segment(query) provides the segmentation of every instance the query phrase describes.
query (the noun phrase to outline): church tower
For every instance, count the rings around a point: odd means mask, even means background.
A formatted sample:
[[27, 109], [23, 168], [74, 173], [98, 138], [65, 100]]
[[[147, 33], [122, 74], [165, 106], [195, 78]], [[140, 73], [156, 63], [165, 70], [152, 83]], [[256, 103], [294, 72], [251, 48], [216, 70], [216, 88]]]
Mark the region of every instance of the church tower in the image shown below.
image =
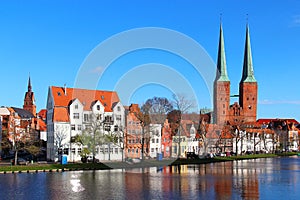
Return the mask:
[[35, 117], [36, 115], [36, 107], [35, 103], [34, 94], [32, 91], [32, 89], [30, 77], [29, 76], [28, 85], [28, 90], [25, 94], [23, 109], [28, 111], [32, 113]]
[[239, 85], [239, 103], [243, 110], [244, 121], [247, 122], [254, 122], [256, 121], [257, 113], [257, 95], [258, 89], [257, 82], [254, 76], [253, 66], [252, 61], [252, 57], [250, 41], [250, 37], [249, 28], [247, 24], [246, 33], [246, 38], [244, 54], [244, 60], [243, 67], [242, 78]]
[[227, 74], [226, 63], [225, 53], [224, 42], [222, 26], [222, 24], [220, 24], [220, 29], [219, 44], [218, 49], [217, 68], [216, 77], [214, 83], [214, 123], [222, 125], [224, 125], [228, 120], [230, 101], [230, 81]]

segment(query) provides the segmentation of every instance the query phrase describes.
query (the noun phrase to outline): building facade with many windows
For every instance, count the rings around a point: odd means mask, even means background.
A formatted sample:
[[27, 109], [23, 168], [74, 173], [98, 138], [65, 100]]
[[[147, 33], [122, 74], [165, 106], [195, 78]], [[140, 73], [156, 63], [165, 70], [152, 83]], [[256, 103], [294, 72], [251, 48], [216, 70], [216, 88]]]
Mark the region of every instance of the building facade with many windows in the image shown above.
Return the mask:
[[[49, 89], [47, 103], [47, 160], [57, 161], [62, 154], [67, 155], [68, 161], [77, 161], [81, 160], [83, 148], [87, 148], [90, 146], [95, 146], [91, 150], [90, 154], [94, 155], [96, 159], [103, 160], [121, 160], [124, 156], [123, 135], [123, 131], [125, 124], [125, 111], [116, 92], [112, 91], [89, 90], [83, 89], [51, 86]], [[79, 144], [75, 140], [76, 136], [83, 134], [83, 133], [88, 134], [93, 138], [92, 144]], [[111, 140], [107, 140], [107, 138], [111, 138]]]

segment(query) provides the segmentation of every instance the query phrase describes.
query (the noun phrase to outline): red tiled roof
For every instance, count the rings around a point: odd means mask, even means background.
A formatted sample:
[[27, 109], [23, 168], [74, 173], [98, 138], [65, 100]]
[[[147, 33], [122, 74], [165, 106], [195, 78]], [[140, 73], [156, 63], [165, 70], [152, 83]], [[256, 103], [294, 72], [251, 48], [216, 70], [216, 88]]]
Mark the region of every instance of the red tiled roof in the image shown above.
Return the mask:
[[52, 86], [51, 89], [52, 89], [52, 93], [54, 100], [54, 106], [59, 106], [68, 107], [70, 102], [75, 99], [78, 99], [84, 106], [84, 110], [91, 110], [91, 106], [94, 101], [99, 100], [105, 107], [105, 112], [112, 112], [112, 107], [114, 102], [119, 102], [120, 100], [117, 93], [113, 91], [93, 90], [82, 89], [74, 88], [66, 88], [66, 94], [65, 92], [65, 88], [63, 87], [58, 87]]
[[112, 109], [113, 103], [118, 102], [120, 101], [118, 96], [116, 92], [112, 91], [90, 90], [86, 89], [70, 88], [66, 88], [66, 92], [64, 87], [60, 87], [52, 86], [51, 88], [55, 106], [64, 107], [68, 107], [69, 104], [72, 100], [77, 99], [84, 105], [84, 110], [91, 110], [91, 106], [94, 101], [99, 100], [105, 107], [105, 112], [112, 112]]
[[44, 132], [47, 131], [47, 126], [45, 122], [41, 119], [37, 119], [39, 120], [38, 124], [39, 122], [39, 127], [40, 131]]
[[68, 109], [67, 107], [55, 107], [53, 113], [54, 113], [53, 116], [53, 122], [69, 122], [69, 118]]
[[260, 124], [264, 124], [263, 123], [267, 124], [271, 122], [272, 121], [288, 121], [290, 124], [291, 122], [295, 124], [299, 124], [299, 122], [297, 120], [293, 119], [281, 119], [275, 118], [271, 119], [273, 118], [267, 119], [269, 118], [265, 118], [263, 119], [259, 119], [256, 121]]
[[38, 116], [42, 118], [42, 119], [46, 119], [47, 111], [46, 109], [43, 109], [39, 111]]

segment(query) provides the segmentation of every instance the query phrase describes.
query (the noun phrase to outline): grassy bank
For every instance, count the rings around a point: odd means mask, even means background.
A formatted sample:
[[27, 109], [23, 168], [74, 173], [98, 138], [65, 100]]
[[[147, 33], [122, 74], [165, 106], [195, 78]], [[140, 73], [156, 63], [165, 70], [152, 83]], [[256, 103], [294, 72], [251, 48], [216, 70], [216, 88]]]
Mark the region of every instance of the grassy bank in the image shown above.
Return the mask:
[[85, 170], [100, 170], [130, 168], [155, 167], [159, 167], [171, 165], [196, 164], [205, 164], [210, 163], [230, 161], [250, 159], [267, 158], [277, 157], [282, 156], [293, 156], [299, 153], [288, 152], [290, 153], [274, 154], [261, 154], [247, 155], [224, 157], [219, 157], [200, 159], [183, 159], [171, 160], [163, 159], [162, 161], [152, 160], [145, 160], [139, 163], [116, 162], [104, 163], [72, 163], [63, 165], [59, 164], [32, 164], [25, 166], [19, 166], [21, 165], [16, 166], [4, 165], [0, 166], [0, 172], [6, 173], [7, 172], [36, 172], [45, 171], [49, 172], [62, 171]]

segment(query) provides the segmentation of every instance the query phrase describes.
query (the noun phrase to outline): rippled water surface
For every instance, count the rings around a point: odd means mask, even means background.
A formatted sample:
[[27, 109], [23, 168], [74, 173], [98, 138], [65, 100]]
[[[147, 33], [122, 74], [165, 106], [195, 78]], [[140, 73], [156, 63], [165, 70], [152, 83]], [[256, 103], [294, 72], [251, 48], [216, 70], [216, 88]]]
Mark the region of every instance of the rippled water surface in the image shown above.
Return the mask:
[[199, 165], [188, 165], [158, 168], [153, 168], [122, 170], [89, 171], [40, 173], [4, 174], [0, 174], [0, 199], [81, 199], [171, 199], [279, 199], [300, 199], [300, 157], [290, 157], [288, 158], [274, 158], [250, 160]]

